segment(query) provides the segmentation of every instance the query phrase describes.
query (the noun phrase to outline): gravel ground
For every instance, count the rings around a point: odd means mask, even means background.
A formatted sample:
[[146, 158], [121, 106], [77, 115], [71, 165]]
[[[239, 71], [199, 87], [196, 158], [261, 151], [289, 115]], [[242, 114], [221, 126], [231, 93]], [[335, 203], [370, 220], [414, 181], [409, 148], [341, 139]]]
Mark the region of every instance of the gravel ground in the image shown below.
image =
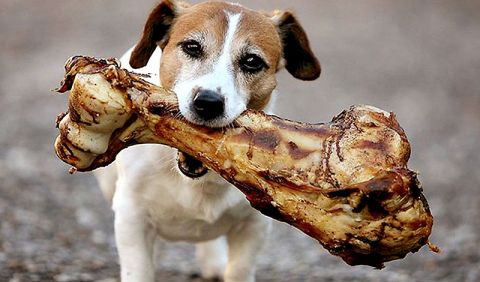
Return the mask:
[[[238, 1], [255, 9], [294, 8], [309, 34], [315, 51], [322, 62], [324, 73], [319, 81], [308, 83], [298, 82], [285, 73], [279, 75], [279, 114], [285, 117], [314, 122], [326, 121], [346, 107], [358, 103], [370, 104], [396, 112], [412, 143], [413, 151], [410, 167], [421, 172], [421, 178], [435, 218], [432, 240], [442, 248], [442, 254], [434, 254], [425, 249], [402, 260], [390, 263], [381, 271], [365, 267], [351, 267], [326, 252], [313, 240], [284, 224], [276, 223], [258, 266], [257, 281], [480, 281], [480, 206], [479, 182], [480, 147], [480, 1], [407, 0], [319, 1]], [[118, 56], [137, 40], [148, 11], [156, 1], [103, 0], [35, 1], [0, 0], [0, 171], [0, 281], [116, 281], [118, 268], [113, 236], [113, 215], [90, 174], [68, 175], [66, 166], [55, 158], [51, 145], [56, 133], [53, 120], [65, 107], [67, 98], [50, 92], [62, 77], [64, 61], [71, 55]], [[194, 263], [192, 246], [185, 244], [171, 244], [160, 242], [158, 248], [158, 281], [190, 281], [190, 274], [198, 269]]]

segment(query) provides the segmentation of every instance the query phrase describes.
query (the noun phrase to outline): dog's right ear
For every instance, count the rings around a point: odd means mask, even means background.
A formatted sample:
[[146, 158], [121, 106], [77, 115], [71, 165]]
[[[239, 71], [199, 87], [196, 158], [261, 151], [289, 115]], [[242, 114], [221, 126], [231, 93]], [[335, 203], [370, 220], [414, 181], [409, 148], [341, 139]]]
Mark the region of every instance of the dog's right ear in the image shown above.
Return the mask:
[[142, 36], [140, 40], [135, 47], [130, 58], [130, 66], [136, 69], [143, 67], [147, 64], [150, 58], [157, 46], [164, 47], [168, 41], [168, 34], [171, 26], [178, 12], [178, 7], [176, 1], [170, 0], [162, 0], [151, 12], [146, 22]]

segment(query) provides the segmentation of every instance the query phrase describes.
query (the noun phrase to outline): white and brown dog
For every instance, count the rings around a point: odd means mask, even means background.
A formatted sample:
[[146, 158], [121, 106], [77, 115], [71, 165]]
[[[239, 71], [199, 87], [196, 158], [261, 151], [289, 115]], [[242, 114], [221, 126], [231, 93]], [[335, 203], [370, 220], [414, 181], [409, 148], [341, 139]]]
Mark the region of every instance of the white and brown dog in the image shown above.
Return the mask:
[[[271, 109], [272, 93], [276, 86], [276, 73], [284, 66], [294, 77], [304, 80], [314, 80], [320, 75], [320, 65], [310, 49], [306, 34], [291, 12], [260, 13], [235, 4], [220, 2], [207, 2], [195, 5], [189, 5], [169, 0], [164, 0], [156, 6], [149, 16], [139, 43], [122, 58], [123, 67], [151, 75], [150, 81], [171, 89], [177, 94], [181, 114], [192, 123], [213, 127], [226, 127], [247, 108], [262, 110]], [[251, 207], [243, 195], [217, 175], [211, 172], [200, 162], [182, 152], [160, 145], [144, 145], [131, 148], [121, 153], [114, 164], [95, 173], [106, 198], [112, 200], [112, 206], [115, 213], [115, 236], [120, 259], [122, 281], [154, 282], [153, 250], [155, 238], [159, 235], [167, 240], [197, 242], [197, 258], [204, 278], [223, 278], [226, 282], [241, 281], [254, 281], [256, 258], [263, 244], [270, 225], [269, 220]]]

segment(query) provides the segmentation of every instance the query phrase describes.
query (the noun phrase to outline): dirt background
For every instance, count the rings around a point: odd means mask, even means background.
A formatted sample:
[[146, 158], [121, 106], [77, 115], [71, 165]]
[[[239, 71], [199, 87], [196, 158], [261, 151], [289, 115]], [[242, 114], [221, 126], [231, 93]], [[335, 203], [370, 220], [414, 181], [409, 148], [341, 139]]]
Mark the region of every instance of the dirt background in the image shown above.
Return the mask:
[[[257, 280], [264, 281], [480, 281], [480, 208], [479, 204], [480, 130], [480, 1], [443, 0], [301, 1], [245, 1], [238, 2], [256, 9], [293, 8], [311, 38], [313, 48], [323, 64], [323, 74], [319, 80], [309, 83], [296, 81], [283, 71], [279, 77], [279, 114], [285, 117], [314, 122], [326, 121], [346, 107], [358, 103], [371, 104], [396, 113], [414, 148], [410, 167], [421, 172], [421, 178], [435, 218], [434, 230], [431, 239], [444, 250], [438, 256], [425, 249], [402, 260], [390, 263], [381, 271], [365, 267], [351, 267], [326, 252], [318, 243], [284, 224], [276, 224], [258, 265]], [[118, 270], [113, 234], [113, 215], [90, 174], [67, 175], [67, 167], [54, 157], [52, 145], [55, 136], [54, 117], [65, 109], [66, 97], [51, 92], [62, 78], [64, 61], [71, 55], [118, 56], [136, 41], [148, 12], [156, 1], [98, 0], [41, 1], [27, 0], [0, 0], [0, 281], [115, 281]], [[193, 258], [193, 249], [190, 245], [160, 243], [158, 255], [158, 281], [188, 281], [191, 273], [197, 270]]]

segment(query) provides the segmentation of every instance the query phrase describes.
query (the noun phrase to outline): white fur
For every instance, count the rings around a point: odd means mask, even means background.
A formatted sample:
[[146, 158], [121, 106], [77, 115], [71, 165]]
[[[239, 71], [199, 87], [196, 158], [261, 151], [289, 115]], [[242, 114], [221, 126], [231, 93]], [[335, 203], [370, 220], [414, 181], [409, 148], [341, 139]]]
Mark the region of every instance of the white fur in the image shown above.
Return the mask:
[[[155, 270], [153, 256], [154, 242], [157, 235], [169, 240], [197, 242], [197, 256], [204, 278], [223, 277], [226, 282], [254, 282], [254, 278], [256, 258], [262, 246], [270, 225], [270, 220], [251, 208], [244, 195], [214, 173], [210, 172], [197, 181], [185, 177], [177, 171], [176, 150], [160, 145], [140, 145], [128, 149], [119, 154], [116, 161], [108, 167], [95, 172], [102, 190], [107, 199], [112, 199], [112, 207], [115, 213], [115, 236], [120, 259], [122, 282], [153, 282]], [[222, 53], [211, 73], [193, 80], [181, 81], [175, 87], [181, 101], [184, 92], [191, 91], [191, 87], [198, 86], [207, 88], [220, 87], [225, 95], [227, 115], [219, 124], [228, 124], [246, 108], [246, 97], [235, 88], [229, 52], [235, 31], [240, 21], [240, 15], [229, 15], [229, 26]], [[152, 76], [147, 80], [159, 84], [159, 65], [161, 52], [158, 48], [145, 68], [132, 70], [138, 73], [148, 73]], [[131, 69], [128, 63], [132, 49], [121, 58], [123, 68]], [[182, 113], [188, 118], [188, 113], [183, 109]], [[185, 106], [186, 100], [180, 103]]]
[[[231, 55], [232, 43], [241, 18], [241, 14], [227, 14], [228, 20], [228, 27], [221, 53], [214, 65], [211, 72], [199, 77], [192, 79], [192, 74], [186, 75], [180, 75], [177, 79], [173, 88], [178, 97], [180, 110], [183, 116], [193, 123], [202, 124], [212, 127], [220, 127], [228, 125], [246, 109], [248, 99], [247, 94], [236, 86], [233, 70]], [[225, 116], [210, 121], [198, 120], [195, 115], [190, 109], [190, 105], [193, 98], [192, 89], [199, 88], [215, 91], [219, 89], [225, 100]]]

